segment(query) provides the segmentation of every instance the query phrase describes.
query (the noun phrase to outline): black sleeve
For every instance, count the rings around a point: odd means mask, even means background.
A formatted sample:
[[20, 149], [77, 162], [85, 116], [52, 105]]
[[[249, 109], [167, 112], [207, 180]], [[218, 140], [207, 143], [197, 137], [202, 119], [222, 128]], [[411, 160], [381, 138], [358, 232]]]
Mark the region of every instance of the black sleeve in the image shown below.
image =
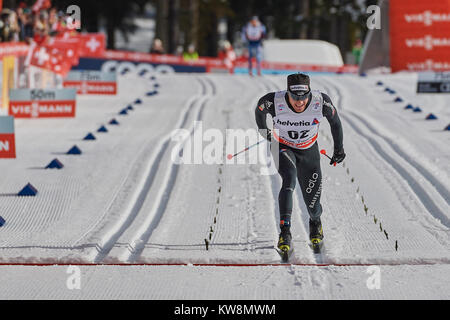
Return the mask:
[[322, 112], [324, 117], [326, 117], [331, 127], [331, 131], [334, 143], [334, 151], [343, 150], [343, 134], [342, 125], [336, 109], [333, 104], [330, 98], [326, 93], [322, 93], [323, 101], [323, 107]]
[[266, 122], [266, 117], [269, 113], [273, 118], [275, 115], [274, 105], [274, 101], [275, 93], [273, 92], [267, 94], [258, 100], [257, 106], [255, 110], [255, 117], [259, 132], [264, 138], [269, 139], [271, 138], [267, 136], [268, 128]]

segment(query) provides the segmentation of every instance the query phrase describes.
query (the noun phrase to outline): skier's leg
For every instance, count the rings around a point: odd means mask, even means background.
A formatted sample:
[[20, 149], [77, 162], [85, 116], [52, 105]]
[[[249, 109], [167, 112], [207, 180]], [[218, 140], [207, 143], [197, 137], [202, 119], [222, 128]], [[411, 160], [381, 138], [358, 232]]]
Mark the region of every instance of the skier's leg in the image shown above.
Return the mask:
[[295, 156], [292, 150], [283, 148], [281, 145], [279, 151], [278, 163], [276, 163], [277, 168], [280, 175], [282, 179], [282, 185], [279, 194], [278, 200], [279, 204], [280, 216], [280, 225], [290, 226], [291, 217], [293, 205], [293, 192], [295, 188], [297, 171], [295, 163]]
[[254, 46], [250, 45], [248, 47], [248, 69], [249, 75], [251, 75], [253, 74], [252, 65], [252, 59], [254, 54], [253, 53], [253, 47]]
[[[280, 217], [280, 233], [277, 248], [283, 253], [282, 260], [287, 260], [290, 252], [292, 252], [291, 247], [291, 241], [292, 237], [290, 231], [290, 225], [293, 203], [293, 193], [296, 182], [296, 174], [297, 172], [295, 164], [295, 156], [292, 150], [280, 146], [278, 155], [273, 157], [279, 173], [282, 179], [282, 184], [278, 199], [279, 203]], [[272, 148], [272, 152], [276, 152]]]
[[262, 52], [262, 47], [260, 44], [256, 49], [256, 57], [257, 69], [257, 73], [260, 77], [261, 75], [261, 70]]
[[297, 171], [298, 179], [306, 206], [311, 220], [314, 221], [320, 221], [320, 217], [322, 213], [322, 208], [320, 201], [322, 186], [322, 178], [320, 164], [320, 155], [317, 143], [316, 143], [311, 147], [298, 153], [297, 154]]

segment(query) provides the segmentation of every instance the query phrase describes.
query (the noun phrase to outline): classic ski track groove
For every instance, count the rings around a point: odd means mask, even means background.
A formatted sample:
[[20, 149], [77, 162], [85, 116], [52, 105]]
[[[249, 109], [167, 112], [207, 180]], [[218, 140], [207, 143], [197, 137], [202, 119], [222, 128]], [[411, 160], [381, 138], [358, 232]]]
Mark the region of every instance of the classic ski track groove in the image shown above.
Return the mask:
[[[272, 195], [273, 199], [273, 212], [272, 214], [274, 227], [276, 231], [274, 241], [274, 257], [278, 257], [276, 258], [280, 260], [282, 259], [276, 251], [277, 242], [279, 229], [279, 213], [278, 196], [281, 186], [281, 180], [277, 173], [268, 177]], [[269, 85], [267, 82], [267, 78], [262, 77], [263, 81], [259, 82], [263, 85], [264, 94], [271, 92], [274, 86], [274, 84], [271, 80]], [[250, 114], [253, 114], [255, 106], [252, 105], [250, 108]], [[287, 265], [287, 263], [283, 263], [281, 264]], [[295, 251], [294, 254], [295, 256]]]
[[[438, 177], [428, 169], [423, 164], [419, 163], [420, 159], [416, 160], [416, 157], [410, 156], [403, 146], [398, 143], [396, 143], [394, 139], [383, 133], [373, 125], [356, 113], [350, 110], [345, 111], [350, 113], [366, 126], [372, 133], [382, 139], [391, 146], [392, 150], [396, 153], [413, 167], [425, 178], [431, 183], [431, 187], [435, 188], [445, 202], [450, 205], [450, 191], [447, 186], [444, 185], [441, 179]], [[428, 166], [436, 167], [434, 163], [429, 162]], [[414, 153], [419, 153], [415, 150], [413, 150]], [[363, 89], [368, 90], [364, 86]]]
[[[247, 223], [246, 237], [247, 243], [244, 249], [248, 252], [254, 252], [254, 240], [249, 237], [254, 231], [255, 227], [254, 226], [254, 215], [252, 212], [249, 216], [249, 223]], [[220, 221], [222, 215], [217, 215], [218, 222], [215, 227], [210, 244], [213, 245], [216, 243], [216, 239], [222, 237], [224, 233], [223, 234]], [[230, 122], [230, 112], [225, 116], [224, 135], [225, 135], [223, 151], [223, 159], [226, 159], [226, 151], [227, 139], [226, 130], [231, 129]], [[226, 174], [221, 174], [217, 177], [220, 178], [220, 184], [218, 185], [222, 190], [226, 190], [227, 186], [230, 182], [229, 179], [231, 177]], [[243, 105], [253, 105], [252, 101], [255, 97], [253, 95], [249, 95], [247, 91], [247, 95], [241, 95], [241, 100]], [[226, 173], [229, 169], [225, 163], [220, 165], [222, 173]], [[223, 210], [223, 205], [221, 200], [219, 205], [217, 207], [219, 213]], [[223, 199], [224, 194], [223, 192], [218, 195], [218, 199]], [[236, 242], [238, 242], [240, 237], [238, 233]], [[245, 190], [249, 195], [249, 189], [247, 188]], [[243, 81], [239, 77], [236, 81]], [[242, 83], [243, 87], [249, 84]], [[249, 171], [249, 166], [245, 169]]]
[[[367, 125], [366, 121], [361, 121], [352, 111], [346, 110], [342, 114], [342, 118], [347, 121], [356, 132], [367, 140], [385, 161], [388, 164], [400, 175], [409, 186], [426, 209], [430, 215], [439, 220], [445, 227], [450, 228], [450, 219], [440, 207], [433, 201], [433, 197], [422, 186], [422, 182], [410, 172], [414, 168], [409, 168], [408, 162], [402, 155], [395, 151], [395, 148], [386, 141], [385, 141], [388, 145], [387, 148], [383, 148], [377, 140], [376, 137], [384, 141], [383, 137], [379, 135], [376, 131], [368, 130], [375, 136], [372, 136], [364, 132], [356, 122], [358, 119], [363, 125]], [[338, 105], [341, 111], [342, 109], [342, 95], [337, 87], [333, 86], [338, 96]], [[420, 171], [414, 170], [419, 174], [427, 181], [427, 176], [423, 176]], [[402, 165], [401, 161], [407, 162]], [[389, 154], [395, 154], [393, 156]]]
[[[128, 243], [127, 249], [122, 257], [120, 257], [120, 260], [130, 262], [136, 261], [140, 256], [145, 247], [145, 246], [153, 231], [157, 226], [163, 215], [170, 199], [170, 194], [175, 184], [179, 168], [179, 165], [172, 163], [166, 171], [164, 179], [164, 185], [159, 188], [164, 191], [158, 192], [157, 198], [155, 204], [145, 220], [144, 225], [136, 232], [131, 241], [131, 243]], [[205, 95], [201, 101], [200, 106], [196, 114], [195, 120], [198, 121], [202, 120], [204, 110], [210, 98], [208, 91], [204, 86], [203, 94]], [[206, 78], [211, 90], [214, 95], [216, 91], [214, 83], [210, 79]], [[196, 128], [193, 124], [190, 130], [190, 136], [192, 136]], [[188, 138], [183, 141], [183, 145], [187, 142]], [[168, 152], [166, 147], [164, 152]], [[186, 117], [183, 126], [187, 120]], [[145, 200], [144, 198], [142, 204]]]
[[[436, 218], [423, 203], [422, 200], [410, 186], [410, 181], [405, 181], [405, 177], [402, 176], [400, 172], [397, 171], [396, 167], [392, 165], [392, 161], [383, 156], [386, 153], [380, 154], [380, 150], [375, 147], [376, 146], [371, 145], [374, 154], [379, 160], [383, 167], [390, 171], [399, 178], [391, 182], [406, 192], [416, 196], [416, 205], [420, 207], [425, 212], [429, 212], [429, 215], [422, 215], [427, 218], [425, 222], [419, 222], [420, 227], [426, 232], [434, 238], [443, 249], [448, 248], [448, 242], [442, 239], [432, 231], [439, 227], [438, 230], [443, 231], [444, 226], [441, 221], [434, 220]], [[412, 262], [411, 258], [407, 258], [399, 260], [395, 263], [401, 265], [409, 265], [418, 263], [421, 264], [450, 264], [450, 258], [446, 256], [438, 258], [421, 258], [416, 262]], [[357, 120], [353, 118], [353, 122], [348, 121], [350, 129], [357, 134], [361, 135], [362, 130], [359, 125], [356, 125]], [[332, 87], [336, 93], [339, 102], [337, 107], [341, 107], [342, 99], [342, 95], [338, 88], [332, 84], [328, 85], [322, 84], [326, 87]], [[365, 140], [369, 142], [374, 141], [373, 137], [370, 137], [370, 133], [365, 135], [363, 135]], [[340, 111], [343, 119], [347, 121], [346, 114], [348, 110], [346, 108], [344, 113], [341, 108]], [[410, 208], [406, 206], [404, 202], [400, 202], [406, 212], [410, 212]], [[395, 164], [400, 167], [403, 172], [408, 169], [401, 167], [400, 163]], [[322, 81], [329, 83], [327, 79]]]
[[396, 144], [390, 139], [386, 137], [381, 134], [371, 125], [365, 120], [355, 113], [351, 111], [349, 113], [351, 114], [361, 122], [365, 124], [368, 129], [375, 135], [383, 139], [387, 143], [391, 146], [392, 150], [396, 152], [400, 157], [404, 159], [421, 174], [424, 178], [430, 182], [431, 187], [434, 187], [436, 190], [447, 204], [450, 204], [450, 191], [442, 184], [440, 180], [435, 177], [435, 175], [430, 172], [416, 161], [415, 161], [413, 157], [409, 157], [401, 148], [402, 147]]
[[[148, 193], [152, 186], [154, 178], [157, 174], [158, 168], [164, 156], [166, 149], [170, 142], [170, 132], [161, 139], [156, 148], [157, 152], [154, 152], [151, 160], [149, 161], [144, 174], [145, 179], [140, 189], [131, 197], [135, 199], [127, 206], [129, 212], [124, 216], [119, 218], [114, 225], [114, 226], [106, 231], [106, 235], [103, 235], [100, 243], [96, 245], [95, 250], [91, 255], [95, 255], [91, 259], [97, 263], [102, 262], [107, 256], [123, 233], [132, 225], [138, 215]], [[180, 125], [175, 126], [176, 128], [184, 126], [191, 113], [192, 107], [203, 98], [207, 89], [205, 87], [200, 78], [197, 78], [202, 87], [202, 95], [195, 95], [187, 99], [186, 107], [182, 117], [179, 121]], [[147, 148], [155, 148], [152, 146], [148, 145]], [[138, 162], [140, 157], [138, 157], [135, 162]], [[121, 188], [116, 196], [120, 193]]]

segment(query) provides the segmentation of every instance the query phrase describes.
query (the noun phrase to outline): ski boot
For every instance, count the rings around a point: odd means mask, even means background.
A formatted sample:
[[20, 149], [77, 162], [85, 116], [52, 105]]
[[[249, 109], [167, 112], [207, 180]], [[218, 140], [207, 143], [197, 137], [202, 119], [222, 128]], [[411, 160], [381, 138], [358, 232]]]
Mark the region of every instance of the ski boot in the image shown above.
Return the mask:
[[290, 227], [288, 226], [281, 226], [281, 230], [278, 243], [277, 250], [281, 257], [283, 262], [287, 262], [293, 250], [291, 243], [292, 237], [290, 231]]
[[316, 253], [320, 253], [323, 243], [323, 231], [321, 222], [320, 217], [318, 220], [314, 221], [310, 219], [309, 222], [310, 236], [311, 246], [315, 254]]

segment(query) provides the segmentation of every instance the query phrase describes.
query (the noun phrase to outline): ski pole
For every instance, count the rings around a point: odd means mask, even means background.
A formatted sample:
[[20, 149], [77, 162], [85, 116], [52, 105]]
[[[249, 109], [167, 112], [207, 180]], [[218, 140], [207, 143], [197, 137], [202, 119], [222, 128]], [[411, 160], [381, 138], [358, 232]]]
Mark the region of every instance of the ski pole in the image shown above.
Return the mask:
[[[333, 159], [329, 156], [327, 154], [325, 149], [321, 149], [323, 150], [320, 150], [320, 153], [324, 155], [329, 159], [331, 160]], [[334, 162], [333, 165], [336, 166], [336, 162]]]
[[241, 153], [248, 151], [249, 149], [263, 142], [264, 141], [266, 140], [264, 139], [260, 141], [234, 154], [235, 155], [229, 154], [227, 155], [227, 159], [230, 160], [234, 157], [240, 154]]

